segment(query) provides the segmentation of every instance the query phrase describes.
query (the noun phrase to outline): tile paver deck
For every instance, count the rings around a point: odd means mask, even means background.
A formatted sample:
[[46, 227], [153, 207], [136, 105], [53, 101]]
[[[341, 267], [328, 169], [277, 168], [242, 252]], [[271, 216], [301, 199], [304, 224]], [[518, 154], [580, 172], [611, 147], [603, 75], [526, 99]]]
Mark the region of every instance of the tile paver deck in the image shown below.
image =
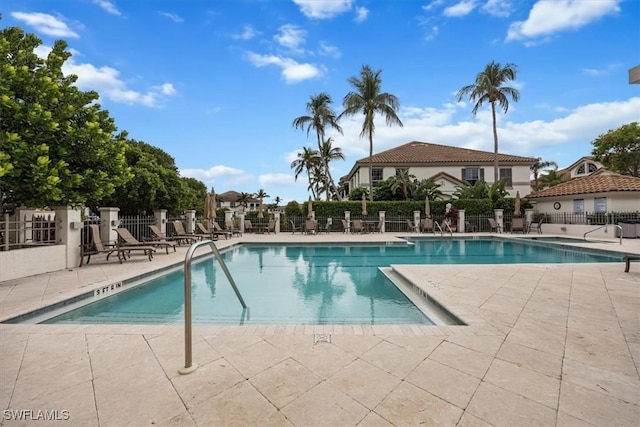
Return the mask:
[[[294, 325], [194, 326], [193, 357], [200, 367], [190, 375], [177, 374], [184, 363], [184, 339], [182, 326], [158, 325], [72, 325], [0, 324], [0, 425], [171, 426], [400, 426], [421, 424], [441, 426], [631, 426], [640, 424], [640, 264], [632, 264], [630, 273], [624, 273], [623, 262], [600, 264], [528, 265], [400, 265], [393, 268], [467, 322], [469, 326], [379, 325]], [[186, 247], [173, 254], [157, 254], [151, 263], [139, 256], [121, 265], [98, 257], [87, 266], [0, 283], [0, 318], [5, 319], [148, 271], [183, 261]], [[308, 241], [383, 241], [397, 238], [391, 233], [356, 236], [340, 234], [305, 236], [282, 233], [275, 235], [250, 235], [217, 242], [219, 247], [247, 241], [281, 242]], [[592, 247], [640, 253], [640, 240], [625, 239], [623, 245], [587, 244]], [[18, 415], [34, 418], [54, 415], [69, 420], [49, 421], [15, 420]], [[331, 334], [331, 342], [314, 343], [314, 333]]]

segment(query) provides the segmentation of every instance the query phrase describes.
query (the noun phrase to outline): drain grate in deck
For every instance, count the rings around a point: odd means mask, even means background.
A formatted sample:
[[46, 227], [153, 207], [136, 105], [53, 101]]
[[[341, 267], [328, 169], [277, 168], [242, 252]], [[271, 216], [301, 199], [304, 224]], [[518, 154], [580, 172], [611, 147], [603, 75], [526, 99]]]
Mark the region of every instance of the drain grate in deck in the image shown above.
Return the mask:
[[314, 334], [314, 344], [321, 343], [331, 343], [331, 335], [329, 334]]

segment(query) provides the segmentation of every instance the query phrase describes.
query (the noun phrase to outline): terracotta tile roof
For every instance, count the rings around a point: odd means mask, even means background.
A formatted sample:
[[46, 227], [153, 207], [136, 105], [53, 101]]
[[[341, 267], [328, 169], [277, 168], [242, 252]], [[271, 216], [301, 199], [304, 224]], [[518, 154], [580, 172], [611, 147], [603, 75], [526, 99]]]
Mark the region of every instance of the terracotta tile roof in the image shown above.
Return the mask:
[[[490, 163], [494, 161], [494, 153], [464, 148], [413, 141], [402, 145], [373, 155], [372, 158], [373, 163], [380, 164], [441, 163], [465, 163], [469, 164], [478, 163]], [[500, 163], [534, 163], [537, 159], [530, 157], [525, 157], [498, 153], [498, 159]], [[370, 158], [366, 157], [355, 162], [368, 164]]]
[[530, 199], [548, 197], [553, 197], [573, 195], [595, 193], [630, 191], [640, 192], [640, 178], [625, 175], [615, 174], [597, 174], [584, 177], [575, 178], [569, 181], [530, 194], [525, 198]]

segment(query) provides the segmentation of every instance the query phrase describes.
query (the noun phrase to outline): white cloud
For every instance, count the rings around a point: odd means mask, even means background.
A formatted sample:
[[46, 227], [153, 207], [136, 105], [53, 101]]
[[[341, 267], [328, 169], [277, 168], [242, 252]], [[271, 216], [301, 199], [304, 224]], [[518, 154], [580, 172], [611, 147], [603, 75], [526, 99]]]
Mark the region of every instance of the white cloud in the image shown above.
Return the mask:
[[458, 17], [465, 16], [472, 12], [476, 5], [476, 0], [463, 0], [458, 3], [452, 6], [445, 8], [443, 15], [450, 17]]
[[98, 5], [99, 6], [107, 12], [113, 15], [119, 16], [122, 14], [121, 13], [113, 3], [107, 0], [93, 0], [93, 3]]
[[231, 36], [233, 39], [240, 40], [249, 40], [259, 35], [261, 33], [256, 30], [250, 25], [244, 25], [242, 33], [238, 34], [235, 34]]
[[334, 58], [339, 58], [341, 57], [341, 53], [338, 47], [331, 45], [328, 44], [324, 42], [320, 42], [319, 50], [319, 54], [324, 56], [328, 56]]
[[222, 110], [223, 109], [219, 106], [214, 106], [216, 107], [213, 107], [205, 109], [205, 114], [208, 115], [212, 115], [216, 114]]
[[37, 33], [38, 32], [54, 37], [79, 38], [79, 35], [68, 27], [63, 21], [51, 15], [43, 13], [12, 12], [11, 15], [16, 20], [23, 22], [27, 25], [33, 27]]
[[160, 12], [161, 15], [166, 17], [177, 23], [181, 23], [184, 22], [184, 19], [178, 15], [174, 13], [164, 12]]
[[296, 83], [304, 80], [321, 77], [325, 72], [324, 67], [306, 63], [299, 63], [292, 59], [273, 55], [262, 55], [252, 52], [248, 52], [246, 55], [247, 60], [257, 67], [261, 67], [269, 65], [280, 67], [283, 79], [288, 83]]
[[293, 174], [277, 173], [267, 173], [265, 174], [261, 174], [258, 178], [258, 182], [261, 187], [278, 186], [292, 186], [296, 185], [296, 183]]
[[429, 4], [422, 6], [422, 9], [428, 12], [440, 6], [445, 3], [445, 0], [434, 0], [429, 3]]
[[358, 23], [364, 22], [367, 19], [369, 11], [367, 8], [363, 7], [357, 7], [355, 11], [356, 15], [354, 21]]
[[299, 6], [300, 10], [306, 17], [314, 19], [329, 19], [350, 10], [353, 0], [293, 0], [294, 3]]
[[490, 15], [498, 17], [508, 17], [512, 11], [512, 7], [511, 0], [487, 0], [487, 2], [481, 7], [482, 11]]
[[601, 0], [595, 1], [573, 0], [559, 0], [549, 1], [539, 0], [532, 8], [526, 21], [518, 21], [510, 24], [506, 40], [524, 40], [550, 36], [558, 32], [583, 27], [607, 15], [620, 12], [619, 3], [623, 0]]
[[180, 175], [186, 177], [190, 177], [206, 181], [210, 181], [217, 178], [223, 178], [236, 177], [246, 175], [246, 171], [239, 169], [222, 165], [211, 166], [209, 169], [184, 169], [180, 170]]
[[279, 29], [279, 33], [274, 36], [274, 40], [279, 44], [295, 52], [302, 52], [300, 45], [304, 44], [306, 35], [306, 31], [298, 26], [291, 24], [284, 24]]

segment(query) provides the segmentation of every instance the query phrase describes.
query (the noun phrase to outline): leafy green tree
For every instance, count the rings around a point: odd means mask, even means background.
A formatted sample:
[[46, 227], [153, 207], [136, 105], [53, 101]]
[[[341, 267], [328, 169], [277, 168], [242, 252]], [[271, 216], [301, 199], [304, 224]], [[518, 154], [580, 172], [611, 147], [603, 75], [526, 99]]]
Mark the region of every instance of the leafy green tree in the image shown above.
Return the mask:
[[[180, 177], [180, 182], [181, 180], [183, 190], [178, 196], [178, 211], [174, 214], [181, 214], [186, 210], [195, 208], [198, 216], [204, 215], [204, 201], [208, 192], [207, 187], [203, 182], [197, 179], [189, 177]], [[216, 194], [216, 198], [217, 206], [220, 206], [220, 199], [218, 194]]]
[[[307, 115], [300, 116], [293, 120], [292, 125], [296, 128], [303, 129], [306, 127], [308, 137], [311, 129], [315, 129], [317, 140], [318, 148], [326, 175], [323, 175], [324, 181], [324, 187], [329, 188], [330, 186], [340, 201], [341, 197], [337, 190], [329, 172], [329, 162], [334, 159], [325, 156], [325, 150], [323, 146], [326, 142], [324, 138], [327, 126], [337, 131], [342, 135], [342, 129], [338, 124], [337, 116], [331, 105], [333, 102], [330, 95], [324, 92], [311, 96], [306, 106]], [[329, 193], [327, 193], [327, 201], [329, 198]]]
[[499, 169], [498, 156], [498, 143], [496, 109], [496, 102], [503, 110], [505, 114], [508, 110], [509, 104], [509, 97], [516, 102], [519, 100], [520, 95], [518, 90], [508, 86], [504, 86], [511, 80], [515, 80], [517, 67], [514, 64], [508, 63], [503, 67], [498, 63], [494, 61], [486, 65], [484, 70], [477, 74], [475, 82], [460, 89], [457, 94], [458, 101], [467, 96], [475, 105], [471, 113], [475, 117], [480, 107], [487, 102], [491, 105], [493, 124], [494, 148], [494, 182], [498, 182]]
[[369, 189], [365, 187], [357, 187], [350, 191], [348, 195], [348, 199], [352, 201], [357, 200], [362, 200], [362, 194], [364, 193], [365, 195], [369, 193]]
[[312, 193], [314, 199], [317, 200], [317, 193], [313, 184], [312, 185], [314, 173], [317, 169], [318, 164], [321, 162], [319, 152], [309, 147], [303, 147], [302, 151], [297, 153], [298, 158], [291, 163], [291, 168], [294, 169], [294, 176], [296, 181], [302, 172], [306, 171], [308, 177], [309, 189]]
[[18, 26], [0, 29], [0, 202], [20, 204], [31, 207], [41, 207], [53, 205], [69, 205], [77, 207], [99, 202], [108, 197], [131, 176], [126, 164], [124, 135], [116, 135], [116, 127], [108, 112], [97, 103], [98, 95], [95, 91], [82, 92], [74, 84], [78, 78], [74, 75], [64, 76], [61, 67], [71, 55], [64, 41], [56, 41], [46, 60], [39, 58], [34, 51], [43, 43], [33, 34], [26, 34]]
[[632, 122], [614, 130], [610, 130], [606, 133], [599, 136], [592, 143], [594, 147], [592, 154], [596, 160], [600, 161], [604, 166], [613, 171], [623, 174], [628, 174], [635, 177], [640, 177], [640, 127], [638, 122]]
[[372, 159], [373, 153], [373, 136], [375, 132], [375, 125], [374, 121], [376, 113], [383, 116], [387, 125], [397, 125], [403, 128], [403, 124], [397, 115], [399, 108], [399, 101], [396, 96], [386, 92], [382, 92], [381, 86], [382, 82], [381, 76], [382, 70], [373, 71], [368, 65], [364, 65], [361, 69], [359, 77], [352, 76], [347, 80], [354, 90], [348, 93], [343, 99], [343, 105], [344, 111], [337, 117], [339, 119], [344, 116], [348, 117], [362, 114], [364, 117], [360, 138], [368, 136], [369, 142], [369, 194], [370, 200], [373, 200], [373, 189], [372, 185], [373, 179], [372, 173], [373, 167]]
[[457, 186], [452, 196], [458, 199], [488, 199], [487, 185], [485, 181], [479, 178], [473, 185]]
[[[373, 200], [378, 201], [398, 201], [403, 200], [403, 197], [399, 187], [393, 188], [395, 181], [394, 177], [390, 177], [384, 180], [379, 181], [373, 190], [374, 193]], [[362, 196], [362, 191], [354, 195], [355, 198], [349, 197], [350, 200], [361, 200]]]
[[491, 184], [492, 185], [487, 185], [487, 194], [488, 198], [492, 200], [495, 204], [498, 200], [504, 199], [507, 196], [508, 192], [506, 189], [506, 179], [503, 178], [498, 181]]
[[556, 170], [558, 167], [557, 163], [553, 161], [544, 161], [538, 156], [535, 163], [529, 167], [533, 175], [534, 181], [533, 189], [536, 191], [539, 189], [539, 176], [540, 172], [547, 169], [552, 167]]

